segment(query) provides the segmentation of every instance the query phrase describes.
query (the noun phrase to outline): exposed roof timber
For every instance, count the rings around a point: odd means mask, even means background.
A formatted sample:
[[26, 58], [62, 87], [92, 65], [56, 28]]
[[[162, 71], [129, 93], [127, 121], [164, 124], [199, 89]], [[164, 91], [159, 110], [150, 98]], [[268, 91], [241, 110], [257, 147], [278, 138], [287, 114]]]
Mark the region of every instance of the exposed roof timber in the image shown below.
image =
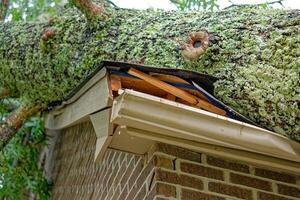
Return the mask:
[[[214, 90], [213, 83], [217, 80], [219, 80], [217, 78], [210, 75], [205, 74], [194, 71], [181, 69], [168, 68], [164, 68], [160, 66], [154, 67], [153, 67], [137, 64], [123, 62], [109, 61], [102, 61], [84, 80], [67, 95], [65, 99], [67, 100], [71, 98], [88, 82], [104, 67], [110, 70], [128, 71], [129, 69], [133, 67], [133, 68], [138, 69], [144, 72], [165, 74], [177, 76], [182, 78], [185, 79], [197, 82], [197, 83], [207, 91], [211, 93], [213, 93], [213, 88]], [[60, 102], [55, 103], [60, 105]]]
[[[138, 91], [142, 91], [146, 93], [152, 94], [155, 96], [163, 97], [168, 95], [167, 94], [169, 93], [159, 88], [154, 86], [147, 82], [143, 80], [133, 76], [129, 77], [127, 73], [122, 73], [114, 71], [110, 71], [110, 76], [114, 83], [116, 79], [120, 79], [122, 87], [122, 88], [126, 88], [131, 89]], [[173, 86], [174, 86], [190, 93], [202, 99], [207, 101], [206, 97], [197, 91], [194, 86], [189, 83], [183, 83], [177, 80], [175, 81], [177, 82], [171, 82], [170, 78], [166, 78], [167, 75], [162, 74], [159, 76], [153, 76], [161, 80], [165, 81]], [[116, 91], [121, 88], [116, 87], [113, 84], [112, 89]], [[172, 80], [174, 81], [173, 77]]]
[[287, 138], [273, 132], [251, 125], [202, 110], [150, 95], [134, 91], [126, 90], [122, 94], [114, 100], [112, 114], [112, 121], [117, 124], [124, 125], [138, 129], [158, 133], [163, 135], [190, 141], [201, 142], [237, 149], [255, 152], [284, 159], [300, 162], [300, 144], [290, 140]]
[[[120, 78], [121, 84], [123, 89], [131, 89], [163, 98], [172, 99], [177, 102], [183, 103], [183, 104], [201, 108], [223, 116], [225, 115], [233, 119], [245, 122], [251, 124], [258, 126], [253, 122], [226, 105], [217, 99], [194, 81], [188, 80], [192, 83], [187, 82], [181, 78], [176, 76], [165, 74], [160, 74], [160, 76], [153, 76], [151, 72], [149, 72], [149, 75], [136, 69], [130, 68], [128, 72], [112, 70], [109, 71], [111, 79]], [[170, 98], [170, 92], [177, 97]], [[130, 72], [136, 74], [136, 77]], [[195, 102], [199, 102], [196, 106]], [[190, 102], [189, 99], [193, 99]], [[137, 71], [138, 73], [133, 72]]]
[[193, 105], [214, 113], [219, 114], [225, 116], [226, 112], [210, 103], [199, 98], [187, 92], [169, 84], [158, 79], [133, 68], [128, 69], [128, 73], [137, 77], [171, 94], [175, 96], [184, 100]]
[[[65, 101], [61, 102], [53, 102], [49, 108], [51, 111], [54, 107], [57, 112], [62, 112], [58, 108], [64, 107], [69, 104], [75, 101], [78, 97], [82, 95], [82, 91], [88, 91], [87, 87], [90, 87], [90, 83], [94, 80], [99, 78], [98, 74], [104, 67], [110, 71], [127, 72], [130, 68], [134, 68], [146, 73], [159, 75], [160, 79], [162, 74], [165, 79], [169, 74], [168, 80], [175, 78], [176, 82], [176, 87], [180, 87], [181, 84], [188, 86], [183, 82], [189, 82], [195, 85], [188, 85], [189, 87], [183, 89], [199, 97], [204, 100], [208, 100], [215, 106], [223, 110], [226, 110], [227, 114], [233, 118], [242, 121], [252, 124], [255, 124], [245, 117], [236, 112], [213, 97], [213, 84], [218, 78], [209, 75], [187, 70], [179, 69], [168, 68], [152, 67], [136, 64], [122, 62], [108, 61], [102, 61], [96, 69], [91, 73], [76, 87], [66, 96]], [[207, 95], [200, 94], [205, 90]], [[198, 86], [204, 89], [201, 90], [200, 91]], [[180, 79], [180, 83], [177, 83]]]

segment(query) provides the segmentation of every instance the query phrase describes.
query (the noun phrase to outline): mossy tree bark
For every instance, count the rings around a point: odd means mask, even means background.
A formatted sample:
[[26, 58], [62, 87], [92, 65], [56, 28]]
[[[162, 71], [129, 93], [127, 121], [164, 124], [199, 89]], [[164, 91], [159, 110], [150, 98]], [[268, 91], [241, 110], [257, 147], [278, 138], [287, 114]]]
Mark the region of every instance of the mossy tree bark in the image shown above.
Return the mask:
[[[49, 103], [62, 100], [64, 96], [103, 60], [125, 61], [163, 67], [190, 69], [213, 75], [220, 79], [215, 84], [215, 95], [224, 102], [262, 126], [296, 140], [300, 141], [300, 113], [299, 109], [300, 97], [299, 77], [300, 73], [300, 40], [299, 36], [300, 24], [300, 10], [283, 10], [261, 9], [253, 6], [243, 8], [234, 8], [218, 12], [169, 12], [149, 10], [145, 11], [105, 8], [110, 17], [88, 17], [88, 22], [80, 13], [73, 11], [66, 12], [64, 16], [54, 18], [47, 22], [33, 23], [0, 23], [0, 85], [8, 89], [10, 93], [17, 94], [24, 101], [46, 108]], [[185, 54], [191, 39], [201, 32], [201, 39], [208, 37], [203, 33], [207, 32], [209, 41], [201, 53], [191, 59]]]

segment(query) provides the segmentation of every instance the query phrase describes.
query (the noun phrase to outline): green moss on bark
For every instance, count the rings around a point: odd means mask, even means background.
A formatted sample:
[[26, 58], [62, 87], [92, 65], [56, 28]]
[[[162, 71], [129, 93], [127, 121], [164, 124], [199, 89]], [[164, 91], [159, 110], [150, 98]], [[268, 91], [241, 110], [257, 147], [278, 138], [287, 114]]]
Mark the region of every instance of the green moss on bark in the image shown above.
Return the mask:
[[[104, 22], [88, 24], [82, 16], [72, 14], [53, 19], [46, 23], [5, 23], [0, 25], [0, 84], [10, 89], [13, 93], [17, 93], [26, 101], [47, 105], [51, 102], [60, 100], [103, 60], [109, 60], [124, 61], [164, 67], [189, 69], [210, 74], [221, 78], [215, 85], [215, 95], [224, 102], [262, 126], [296, 140], [300, 141], [300, 111], [299, 107], [300, 97], [299, 75], [300, 71], [300, 10], [267, 10], [250, 7], [233, 9], [217, 12], [178, 12], [123, 10], [112, 10], [110, 18]], [[206, 51], [197, 61], [185, 61], [181, 55], [180, 41], [185, 41], [191, 32], [200, 30], [205, 27], [214, 39]], [[46, 41], [41, 41], [41, 37], [46, 27], [55, 30], [55, 36]]]

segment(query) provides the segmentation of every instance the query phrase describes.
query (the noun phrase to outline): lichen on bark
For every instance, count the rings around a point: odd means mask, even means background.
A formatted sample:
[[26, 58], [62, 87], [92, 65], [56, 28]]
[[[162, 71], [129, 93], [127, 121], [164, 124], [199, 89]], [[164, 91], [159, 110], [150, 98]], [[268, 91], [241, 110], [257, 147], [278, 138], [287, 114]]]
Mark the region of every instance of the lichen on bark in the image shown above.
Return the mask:
[[[70, 13], [60, 17], [56, 17], [45, 23], [0, 23], [0, 84], [19, 96], [25, 101], [46, 105], [54, 101], [59, 101], [103, 60], [125, 61], [150, 65], [160, 67], [181, 68], [193, 70], [210, 74], [220, 78], [215, 84], [215, 95], [225, 103], [264, 127], [294, 139], [300, 141], [300, 113], [299, 109], [300, 97], [299, 77], [300, 71], [300, 40], [299, 36], [300, 24], [300, 10], [286, 10], [260, 9], [252, 7], [230, 9], [218, 12], [170, 12], [149, 10], [144, 11], [120, 9], [110, 10], [110, 17], [104, 21], [100, 20], [92, 25], [79, 14]], [[180, 44], [187, 41], [190, 33], [199, 31], [206, 28], [212, 39], [209, 46], [197, 60], [187, 60], [182, 57], [182, 50]], [[46, 41], [41, 39], [45, 30], [52, 30], [56, 33]]]

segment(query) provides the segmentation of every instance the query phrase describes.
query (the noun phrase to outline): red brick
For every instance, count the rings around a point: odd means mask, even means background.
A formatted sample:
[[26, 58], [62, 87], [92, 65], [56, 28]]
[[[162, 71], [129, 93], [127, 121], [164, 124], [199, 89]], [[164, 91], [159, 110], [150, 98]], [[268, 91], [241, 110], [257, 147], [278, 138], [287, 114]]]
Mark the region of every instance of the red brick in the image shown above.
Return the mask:
[[281, 194], [290, 196], [295, 197], [296, 197], [300, 198], [300, 189], [295, 187], [288, 186], [286, 185], [278, 184], [278, 193]]
[[[110, 199], [113, 195], [114, 191], [113, 193], [113, 187], [108, 187], [109, 189], [108, 188], [108, 193], [105, 199]], [[86, 199], [91, 199], [89, 198], [83, 198]]]
[[110, 164], [115, 154], [115, 151], [114, 150], [110, 150], [109, 149], [110, 153], [108, 157], [108, 161]]
[[233, 183], [255, 188], [268, 191], [272, 191], [271, 183], [267, 181], [254, 178], [233, 173], [230, 173], [230, 181]]
[[141, 172], [143, 168], [143, 161], [141, 158], [136, 165], [133, 172], [132, 173], [128, 181], [128, 185], [130, 189], [133, 185], [134, 185], [137, 178]]
[[258, 192], [258, 199], [261, 200], [292, 200], [288, 198], [287, 198], [272, 194], [262, 192]]
[[111, 200], [117, 200], [120, 194], [120, 190], [118, 187], [116, 190], [115, 188], [114, 194]]
[[156, 162], [155, 161], [157, 156], [153, 156], [151, 160], [149, 161], [140, 174], [136, 182], [137, 182], [138, 185], [142, 185], [145, 180], [150, 173], [154, 168], [156, 164]]
[[175, 146], [162, 143], [159, 143], [152, 147], [150, 154], [152, 154], [156, 152], [160, 152], [165, 153], [169, 155], [171, 155], [175, 157], [184, 159], [197, 162], [201, 162], [201, 154], [199, 153], [184, 149], [185, 148], [177, 147]]
[[[105, 172], [105, 176], [104, 176], [102, 184], [103, 183], [107, 183], [108, 180], [110, 175], [111, 175], [112, 171], [112, 166], [110, 166], [108, 170]], [[105, 188], [109, 186], [107, 184], [103, 185], [105, 186]]]
[[139, 189], [139, 188], [136, 184], [134, 185], [133, 186], [130, 191], [126, 198], [126, 200], [133, 200]]
[[128, 194], [128, 190], [127, 187], [122, 187], [123, 190], [122, 191], [118, 199], [119, 200], [124, 200]]
[[154, 155], [153, 158], [154, 166], [168, 169], [172, 169], [170, 170], [174, 169], [174, 164], [172, 159], [171, 158], [167, 158], [162, 156]]
[[291, 175], [286, 173], [282, 173], [268, 170], [259, 168], [256, 168], [255, 171], [255, 175], [258, 176], [275, 180], [288, 183], [296, 183], [296, 176]]
[[126, 162], [123, 162], [114, 181], [114, 185], [115, 187], [119, 184], [121, 179], [125, 172], [126, 168]]
[[164, 195], [166, 197], [176, 197], [176, 188], [174, 186], [162, 183], [157, 183], [156, 186], [157, 190], [157, 194], [160, 195]]
[[125, 187], [124, 186], [127, 182], [130, 177], [131, 174], [134, 168], [134, 162], [132, 159], [129, 165], [126, 170], [126, 171], [121, 180], [120, 185], [121, 183], [121, 188]]
[[165, 171], [160, 169], [157, 169], [155, 173], [155, 180], [174, 184], [178, 184], [184, 186], [193, 188], [201, 190], [203, 189], [203, 181], [198, 178], [193, 177], [181, 174], [178, 174], [174, 172]]
[[114, 166], [117, 165], [118, 165], [119, 155], [120, 157], [121, 152], [119, 151], [115, 151], [115, 155], [113, 159]]
[[247, 173], [249, 173], [249, 166], [244, 164], [236, 163], [238, 162], [229, 161], [219, 158], [218, 158], [211, 156], [207, 156], [207, 163], [210, 165], [216, 166], [217, 167], [224, 168], [236, 171]]
[[[101, 195], [100, 199], [104, 199], [107, 195], [107, 190], [104, 190]], [[81, 199], [83, 198], [78, 198]]]
[[116, 176], [119, 169], [118, 165], [117, 167], [116, 165], [113, 169], [113, 170], [109, 179], [107, 183], [107, 184], [109, 188], [112, 187], [113, 187], [113, 182]]
[[[157, 197], [156, 196], [155, 200], [169, 200], [169, 198]], [[147, 200], [148, 200], [148, 199], [147, 198]], [[150, 200], [150, 199], [149, 198], [149, 200]]]
[[216, 196], [214, 195], [206, 194], [202, 192], [195, 191], [186, 189], [182, 189], [181, 196], [181, 200], [225, 200], [225, 198]]
[[132, 158], [134, 163], [135, 162], [134, 155], [132, 154], [128, 154], [127, 153], [126, 158], [127, 163], [131, 162]]
[[209, 182], [208, 186], [210, 191], [214, 192], [231, 196], [239, 198], [249, 200], [253, 200], [252, 193], [250, 190], [241, 188], [236, 186], [227, 185], [227, 184], [213, 182]]
[[141, 159], [143, 158], [139, 155], [134, 155], [134, 160], [136, 165], [138, 163], [140, 159]]
[[120, 164], [122, 163], [126, 155], [126, 153], [125, 152], [121, 152], [119, 160]]
[[144, 184], [135, 197], [134, 200], [140, 200], [144, 199], [144, 198], [146, 195], [147, 194], [146, 185]]
[[223, 171], [216, 169], [208, 167], [206, 167], [195, 164], [183, 162], [182, 163], [181, 161], [180, 166], [181, 171], [192, 174], [205, 177], [221, 180], [224, 180], [223, 175]]
[[145, 200], [154, 200], [156, 195], [157, 195], [157, 193], [156, 188], [157, 190], [156, 185], [154, 185], [154, 186], [150, 191], [150, 193], [149, 191]]
[[157, 182], [156, 182], [154, 186], [152, 188], [148, 194], [146, 198], [146, 200], [150, 200], [154, 199], [156, 195], [160, 195], [166, 197], [172, 197], [176, 198], [176, 187], [168, 184]]

